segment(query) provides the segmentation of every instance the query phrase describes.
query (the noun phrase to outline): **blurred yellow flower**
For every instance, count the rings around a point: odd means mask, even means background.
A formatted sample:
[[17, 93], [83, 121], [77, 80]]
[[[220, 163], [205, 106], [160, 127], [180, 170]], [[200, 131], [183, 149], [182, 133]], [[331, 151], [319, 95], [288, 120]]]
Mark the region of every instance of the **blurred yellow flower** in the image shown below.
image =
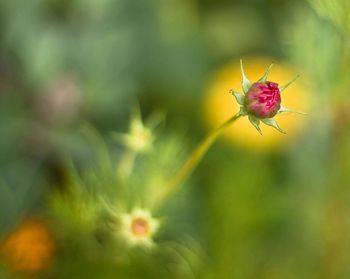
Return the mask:
[[31, 274], [35, 274], [48, 268], [52, 261], [56, 249], [56, 244], [49, 228], [44, 222], [36, 219], [30, 219], [21, 224], [12, 232], [6, 237], [1, 246], [1, 255], [5, 262], [11, 270], [22, 273]]
[[[278, 150], [278, 147], [290, 143], [302, 132], [307, 120], [307, 116], [292, 114], [282, 114], [275, 117], [281, 128], [287, 131], [287, 135], [282, 134], [270, 127], [263, 127], [263, 137], [259, 134], [246, 118], [241, 118], [228, 129], [224, 135], [224, 139], [236, 145], [242, 146], [252, 150]], [[230, 89], [241, 90], [241, 75], [238, 59], [218, 70], [209, 84], [207, 93], [204, 99], [203, 108], [204, 116], [207, 126], [213, 128], [218, 126], [239, 111], [239, 106], [232, 95], [229, 93]], [[310, 99], [307, 91], [299, 80], [282, 93], [283, 106], [297, 111], [308, 112], [310, 108]], [[251, 80], [258, 80], [266, 70], [274, 59], [267, 57], [249, 57], [243, 59], [247, 77]], [[286, 84], [292, 77], [298, 75], [291, 68], [283, 64], [277, 63], [269, 76], [269, 80], [276, 82], [280, 85]]]

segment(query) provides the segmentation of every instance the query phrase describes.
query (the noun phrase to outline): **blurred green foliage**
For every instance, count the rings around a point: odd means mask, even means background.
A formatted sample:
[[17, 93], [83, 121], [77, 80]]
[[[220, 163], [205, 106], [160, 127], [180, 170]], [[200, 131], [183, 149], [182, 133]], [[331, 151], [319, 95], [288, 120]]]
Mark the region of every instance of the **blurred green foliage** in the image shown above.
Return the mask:
[[[348, 279], [350, 275], [350, 173], [350, 98], [348, 93], [350, 85], [350, 8], [348, 0], [220, 0], [145, 0], [141, 1], [119, 0], [2, 0], [0, 5], [0, 231], [3, 241], [29, 216], [40, 216], [54, 231], [58, 248], [49, 269], [34, 275], [14, 271], [7, 263], [7, 255], [1, 254], [0, 278], [221, 278]], [[206, 133], [201, 115], [201, 102], [210, 77], [230, 60], [249, 55], [274, 57], [278, 60], [289, 62], [299, 71], [312, 99], [307, 128], [293, 145], [279, 151], [261, 153], [218, 142], [181, 189], [157, 208], [151, 208], [158, 194], [180, 167], [189, 152]], [[155, 238], [155, 249], [129, 248], [114, 233], [114, 209], [129, 211], [137, 205], [149, 209], [163, 225]], [[153, 149], [143, 154], [128, 153], [131, 149], [115, 141], [110, 132], [128, 132], [130, 113], [139, 101], [144, 116], [160, 109], [167, 111], [165, 119], [154, 131]], [[126, 174], [123, 162], [130, 171]]]

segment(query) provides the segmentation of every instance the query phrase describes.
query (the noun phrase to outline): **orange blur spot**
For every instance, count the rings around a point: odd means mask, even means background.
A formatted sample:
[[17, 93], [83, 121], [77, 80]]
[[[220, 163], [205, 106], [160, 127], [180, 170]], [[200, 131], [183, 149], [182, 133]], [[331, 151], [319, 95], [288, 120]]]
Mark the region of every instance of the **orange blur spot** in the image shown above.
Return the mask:
[[9, 268], [15, 272], [32, 274], [37, 273], [46, 269], [50, 266], [56, 249], [55, 241], [51, 232], [47, 225], [43, 222], [37, 219], [30, 219], [25, 221], [21, 224], [5, 238], [1, 246], [1, 256]]

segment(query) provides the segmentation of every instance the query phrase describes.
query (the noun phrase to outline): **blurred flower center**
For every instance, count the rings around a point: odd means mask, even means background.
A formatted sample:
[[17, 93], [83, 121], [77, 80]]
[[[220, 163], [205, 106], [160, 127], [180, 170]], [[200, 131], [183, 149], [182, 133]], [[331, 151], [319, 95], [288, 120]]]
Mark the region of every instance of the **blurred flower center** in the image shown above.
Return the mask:
[[147, 150], [150, 148], [151, 142], [151, 137], [150, 133], [146, 130], [142, 129], [144, 130], [140, 130], [135, 133], [134, 144], [135, 148], [138, 150]]
[[157, 232], [159, 225], [159, 221], [151, 216], [151, 212], [147, 210], [139, 208], [135, 208], [131, 213], [126, 213], [121, 216], [121, 234], [130, 246], [138, 245], [150, 248], [154, 245], [153, 236]]
[[133, 220], [131, 225], [132, 233], [133, 231], [134, 235], [141, 236], [147, 235], [149, 231], [149, 226], [148, 222], [144, 219], [140, 218], [137, 218]]

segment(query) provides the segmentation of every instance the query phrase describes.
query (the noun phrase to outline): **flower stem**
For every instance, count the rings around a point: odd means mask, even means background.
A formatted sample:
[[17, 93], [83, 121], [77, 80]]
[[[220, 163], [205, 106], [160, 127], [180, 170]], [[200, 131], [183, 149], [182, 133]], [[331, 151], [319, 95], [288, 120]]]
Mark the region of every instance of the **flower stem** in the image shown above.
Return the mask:
[[160, 193], [156, 204], [163, 202], [166, 198], [172, 194], [177, 191], [182, 182], [192, 173], [206, 153], [212, 145], [222, 133], [224, 131], [242, 115], [236, 114], [223, 123], [223, 124], [216, 129], [209, 133], [205, 139], [199, 144], [191, 154], [184, 164], [173, 178], [169, 182], [164, 189], [164, 191]]
[[128, 149], [122, 156], [120, 161], [118, 165], [117, 171], [117, 175], [124, 181], [129, 177], [132, 171], [136, 157], [137, 155], [135, 151], [131, 150]]

